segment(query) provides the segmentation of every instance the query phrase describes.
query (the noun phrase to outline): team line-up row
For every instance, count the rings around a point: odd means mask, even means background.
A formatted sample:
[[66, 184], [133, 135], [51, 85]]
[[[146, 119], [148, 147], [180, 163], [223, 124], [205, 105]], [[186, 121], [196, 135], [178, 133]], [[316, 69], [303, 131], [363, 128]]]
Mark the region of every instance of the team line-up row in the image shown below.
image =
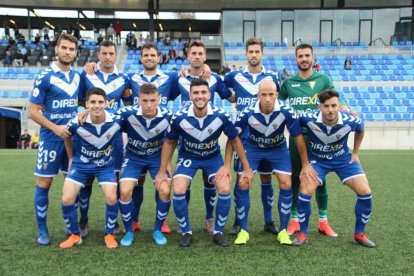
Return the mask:
[[[48, 205], [48, 192], [54, 177], [61, 170], [67, 171], [62, 198], [62, 213], [67, 227], [68, 239], [60, 244], [60, 248], [69, 248], [80, 243], [87, 234], [89, 201], [93, 179], [97, 178], [106, 199], [105, 245], [110, 249], [119, 246], [114, 236], [119, 208], [125, 227], [125, 234], [120, 243], [129, 247], [134, 241], [134, 231], [139, 229], [139, 214], [143, 193], [142, 184], [147, 170], [155, 181], [156, 191], [156, 219], [152, 236], [156, 244], [163, 245], [168, 242], [163, 233], [171, 231], [165, 221], [171, 204], [170, 195], [172, 176], [173, 206], [182, 235], [180, 246], [189, 246], [192, 241], [192, 232], [188, 217], [189, 186], [197, 170], [202, 168], [206, 206], [206, 228], [213, 236], [213, 242], [222, 246], [230, 245], [223, 234], [230, 209], [231, 201], [230, 191], [232, 152], [237, 152], [234, 168], [238, 173], [234, 191], [236, 219], [230, 233], [238, 234], [234, 244], [245, 244], [249, 241], [248, 216], [250, 205], [249, 191], [254, 171], [261, 174], [262, 201], [264, 209], [264, 229], [277, 235], [277, 240], [282, 244], [304, 245], [308, 238], [308, 224], [311, 207], [310, 199], [316, 189], [318, 195], [319, 219], [318, 230], [330, 237], [338, 236], [327, 221], [327, 197], [325, 177], [328, 172], [335, 171], [344, 183], [358, 194], [355, 208], [356, 220], [354, 241], [369, 248], [376, 245], [366, 237], [364, 229], [372, 210], [371, 191], [358, 159], [358, 152], [363, 136], [363, 124], [359, 117], [348, 113], [328, 77], [312, 70], [313, 51], [311, 45], [303, 44], [297, 47], [296, 56], [299, 72], [284, 81], [281, 88], [274, 73], [265, 71], [261, 63], [263, 55], [263, 44], [260, 39], [252, 38], [246, 42], [247, 65], [244, 70], [230, 72], [222, 79], [213, 73], [206, 81], [200, 78], [205, 70], [205, 45], [197, 40], [190, 45], [188, 53], [189, 67], [182, 75], [157, 71], [157, 50], [154, 44], [144, 45], [141, 58], [144, 68], [143, 72], [127, 76], [119, 72], [115, 67], [116, 47], [112, 42], [103, 41], [98, 50], [99, 63], [86, 68], [89, 73], [79, 74], [69, 67], [76, 55], [76, 38], [65, 34], [60, 37], [56, 47], [57, 61], [37, 77], [30, 101], [29, 110], [30, 117], [42, 126], [35, 172], [37, 179], [34, 201], [38, 230], [37, 243], [43, 245], [51, 244], [46, 221]], [[234, 125], [225, 110], [212, 106], [211, 101], [216, 91], [224, 98], [236, 103], [239, 114]], [[280, 223], [279, 231], [275, 226], [272, 215], [273, 196], [272, 173], [279, 182], [278, 208]], [[170, 100], [175, 99], [178, 90], [184, 107], [173, 115], [164, 105]], [[225, 160], [221, 156], [218, 139], [223, 131], [228, 137]], [[347, 146], [348, 134], [355, 130], [354, 148], [351, 155]], [[170, 162], [177, 144], [179, 149], [176, 167], [173, 173]], [[73, 119], [76, 114], [78, 99], [88, 109]], [[283, 133], [285, 124], [290, 132], [289, 151]], [[128, 136], [124, 156], [121, 132], [126, 132]], [[119, 200], [117, 196], [117, 178], [114, 171], [120, 171]], [[132, 106], [119, 109], [121, 99]], [[133, 97], [126, 95], [127, 85], [131, 87]], [[291, 236], [296, 232], [300, 232], [292, 242]], [[80, 210], [79, 224], [77, 206]]]

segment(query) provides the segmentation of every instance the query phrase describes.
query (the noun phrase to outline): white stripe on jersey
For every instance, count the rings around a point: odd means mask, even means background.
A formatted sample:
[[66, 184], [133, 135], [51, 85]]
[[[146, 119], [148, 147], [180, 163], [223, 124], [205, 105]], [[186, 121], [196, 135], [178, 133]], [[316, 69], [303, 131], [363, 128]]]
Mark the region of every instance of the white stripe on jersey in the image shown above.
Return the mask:
[[56, 86], [68, 94], [68, 95], [72, 97], [78, 89], [78, 86], [80, 82], [80, 76], [77, 74], [75, 74], [73, 79], [71, 83], [68, 83], [64, 81], [60, 78], [53, 75], [50, 78], [50, 84]]
[[[170, 77], [167, 74], [161, 73], [155, 80], [151, 81], [152, 80], [146, 81], [148, 80], [143, 79], [141, 75], [135, 74], [132, 76], [132, 80], [138, 84], [140, 86], [144, 85], [142, 84], [150, 83], [156, 86], [157, 88], [161, 86], [166, 82], [168, 81]], [[160, 73], [159, 70], [158, 73]], [[144, 77], [146, 77], [145, 74]]]
[[268, 126], [264, 125], [258, 120], [253, 116], [250, 116], [248, 120], [249, 125], [253, 128], [261, 133], [267, 137], [268, 136], [278, 129], [281, 124], [285, 121], [285, 116], [281, 113], [273, 119], [269, 124]]
[[101, 137], [98, 137], [88, 131], [84, 128], [80, 126], [77, 131], [78, 134], [85, 140], [90, 144], [94, 146], [98, 149], [101, 149], [116, 133], [120, 128], [119, 124], [115, 123], [110, 128], [106, 130], [104, 134], [101, 135]]
[[267, 76], [262, 79], [258, 82], [254, 84], [241, 73], [237, 73], [235, 77], [235, 81], [239, 83], [244, 89], [247, 92], [253, 96], [256, 96], [258, 92], [259, 88], [259, 84], [264, 80], [273, 80], [271, 76]]
[[328, 144], [333, 143], [337, 141], [352, 131], [351, 127], [349, 125], [345, 125], [335, 133], [331, 135], [329, 135], [325, 134], [323, 130], [321, 130], [317, 124], [313, 122], [309, 122], [306, 124], [310, 127], [309, 128], [323, 143]]
[[132, 115], [128, 117], [128, 120], [134, 130], [143, 138], [147, 141], [158, 135], [161, 132], [168, 128], [169, 124], [168, 120], [164, 119], [162, 120], [155, 126], [151, 129], [147, 131], [145, 127], [141, 124], [137, 118]]
[[94, 87], [97, 87], [103, 89], [107, 95], [108, 95], [117, 90], [117, 89], [125, 84], [125, 80], [123, 76], [121, 75], [117, 78], [110, 82], [106, 84], [96, 75], [92, 75], [86, 74], [87, 79], [92, 83]]
[[180, 126], [185, 132], [201, 142], [205, 140], [218, 130], [223, 124], [222, 120], [218, 118], [215, 118], [212, 122], [201, 131], [195, 127], [189, 122], [185, 119], [184, 119], [180, 122]]

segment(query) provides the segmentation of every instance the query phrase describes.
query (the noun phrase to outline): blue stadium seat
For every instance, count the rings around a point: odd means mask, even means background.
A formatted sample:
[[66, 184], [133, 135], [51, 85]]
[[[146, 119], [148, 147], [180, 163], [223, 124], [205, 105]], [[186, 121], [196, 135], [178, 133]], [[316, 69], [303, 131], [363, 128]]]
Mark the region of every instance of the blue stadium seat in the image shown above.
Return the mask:
[[384, 119], [384, 114], [380, 113], [377, 113], [373, 114], [373, 120], [378, 121], [383, 121]]
[[375, 100], [371, 99], [367, 99], [366, 101], [365, 99], [365, 104], [368, 106], [374, 106], [375, 104]]
[[404, 113], [402, 117], [402, 118], [404, 121], [408, 121], [412, 119], [413, 115], [412, 117], [412, 114], [408, 113]]
[[388, 111], [388, 107], [384, 106], [380, 106], [379, 108], [379, 112], [382, 113], [387, 113]]
[[373, 114], [369, 113], [366, 113], [365, 116], [365, 120], [369, 121], [373, 121]]
[[367, 113], [369, 112], [369, 107], [367, 106], [361, 106], [361, 112], [366, 114]]
[[378, 106], [383, 106], [384, 105], [381, 99], [377, 99], [375, 102], [375, 105]]
[[410, 99], [414, 99], [414, 92], [411, 92], [407, 93], [407, 98]]
[[402, 119], [402, 118], [401, 114], [398, 113], [394, 113], [393, 116], [393, 120], [397, 121], [401, 121]]
[[384, 120], [387, 121], [392, 121], [393, 119], [393, 117], [391, 113], [385, 113], [384, 116]]
[[378, 113], [379, 111], [379, 107], [377, 106], [370, 106], [369, 109], [371, 113]]

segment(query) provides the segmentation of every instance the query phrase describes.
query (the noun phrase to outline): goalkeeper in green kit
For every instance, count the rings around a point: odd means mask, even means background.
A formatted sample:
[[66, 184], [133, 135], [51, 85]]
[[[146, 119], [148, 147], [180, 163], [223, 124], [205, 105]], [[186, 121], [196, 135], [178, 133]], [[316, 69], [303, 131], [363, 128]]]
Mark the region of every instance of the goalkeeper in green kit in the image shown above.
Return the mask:
[[[301, 44], [295, 48], [296, 61], [299, 71], [298, 73], [284, 80], [279, 95], [280, 100], [288, 100], [290, 105], [294, 108], [297, 114], [317, 109], [319, 101], [317, 95], [321, 92], [327, 89], [333, 89], [334, 86], [329, 77], [313, 70], [312, 65], [314, 59], [312, 46], [308, 44]], [[300, 181], [299, 177], [302, 167], [298, 151], [294, 140], [291, 136], [289, 139], [289, 149], [292, 161], [292, 180], [293, 202], [291, 220], [287, 230], [289, 236], [299, 231], [299, 220], [296, 208]], [[326, 181], [324, 180], [322, 185], [316, 190], [316, 198], [319, 211], [319, 216], [318, 231], [330, 237], [337, 237], [337, 234], [328, 223], [327, 211], [328, 203], [328, 196], [326, 186]], [[341, 108], [347, 110], [344, 106]], [[345, 104], [341, 101], [341, 105]], [[306, 139], [306, 132], [304, 134]]]

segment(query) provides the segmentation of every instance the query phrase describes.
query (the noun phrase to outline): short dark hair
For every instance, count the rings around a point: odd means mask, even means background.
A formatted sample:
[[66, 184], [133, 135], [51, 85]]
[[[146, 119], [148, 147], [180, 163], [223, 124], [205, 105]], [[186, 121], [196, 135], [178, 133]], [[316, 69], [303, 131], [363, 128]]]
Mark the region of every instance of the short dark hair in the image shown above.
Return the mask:
[[146, 43], [142, 46], [141, 51], [143, 51], [145, 49], [152, 49], [152, 48], [156, 50], [158, 56], [158, 54], [159, 50], [156, 44], [151, 42], [147, 42], [149, 43]]
[[339, 93], [336, 91], [331, 89], [327, 89], [323, 91], [318, 95], [319, 102], [322, 103], [323, 103], [328, 100], [334, 97], [337, 97], [339, 100]]
[[200, 86], [204, 85], [208, 87], [209, 87], [209, 83], [206, 81], [200, 78], [197, 78], [193, 79], [190, 85], [190, 94], [192, 90], [192, 87], [196, 86]]
[[156, 93], [158, 94], [158, 90], [156, 86], [150, 83], [144, 83], [144, 84], [140, 86], [139, 94], [149, 94], [147, 95], [151, 94]]
[[297, 46], [296, 45], [295, 52], [295, 57], [297, 54], [298, 50], [306, 49], [310, 49], [312, 54], [313, 54], [313, 47], [309, 44], [304, 43], [302, 44], [301, 44]]
[[92, 94], [93, 95], [99, 95], [103, 97], [105, 100], [106, 98], [106, 94], [104, 90], [100, 88], [96, 87], [92, 87], [94, 88], [89, 89], [86, 94], [85, 100], [88, 101]]
[[203, 47], [206, 52], [206, 48], [204, 43], [200, 40], [195, 40], [191, 42], [188, 48], [189, 50], [192, 47]]
[[57, 41], [56, 45], [59, 46], [62, 40], [66, 40], [71, 42], [74, 43], [76, 48], [77, 48], [78, 44], [78, 39], [72, 35], [65, 33], [64, 33], [60, 35]]
[[117, 48], [115, 43], [110, 40], [104, 40], [99, 44], [98, 51], [99, 52], [100, 52], [102, 47], [111, 47], [113, 46], [115, 48], [115, 52], [117, 52]]
[[246, 42], [246, 51], [247, 51], [249, 46], [254, 45], [260, 45], [261, 50], [263, 53], [264, 47], [263, 41], [259, 38], [251, 37], [253, 38], [249, 38]]

